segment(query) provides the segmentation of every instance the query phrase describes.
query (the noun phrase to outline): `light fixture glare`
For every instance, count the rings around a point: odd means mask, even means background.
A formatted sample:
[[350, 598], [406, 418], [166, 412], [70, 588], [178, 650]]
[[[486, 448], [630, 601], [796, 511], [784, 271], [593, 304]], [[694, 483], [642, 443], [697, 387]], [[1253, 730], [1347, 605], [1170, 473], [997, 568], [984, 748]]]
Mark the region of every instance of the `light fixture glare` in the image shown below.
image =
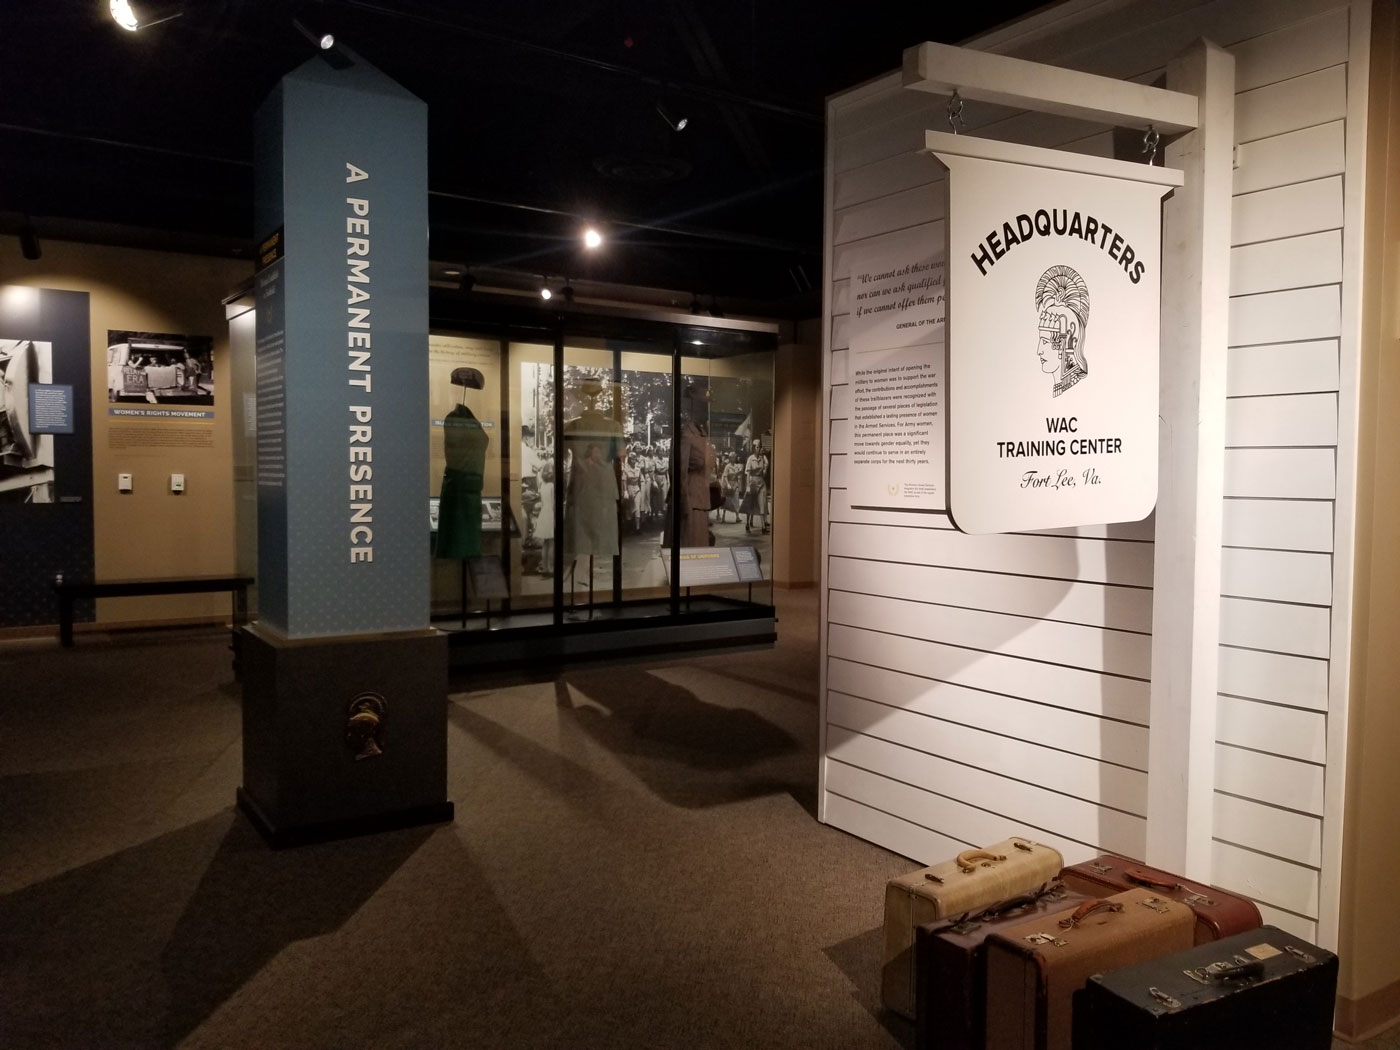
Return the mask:
[[602, 245], [603, 239], [601, 233], [596, 229], [591, 227], [586, 229], [583, 235], [583, 240], [584, 244], [587, 249], [594, 250], [598, 248]]
[[547, 301], [552, 298], [552, 291], [547, 287], [542, 287], [540, 291], [541, 298]]
[[659, 100], [655, 106], [655, 110], [658, 114], [672, 131], [678, 133], [684, 130], [688, 125], [688, 118], [684, 116], [675, 117]]
[[335, 43], [335, 39], [332, 34], [326, 33], [321, 36], [318, 41], [320, 49], [325, 50], [331, 49]]
[[110, 13], [118, 25], [125, 30], [133, 32], [139, 28], [139, 22], [130, 5], [130, 0], [110, 0]]

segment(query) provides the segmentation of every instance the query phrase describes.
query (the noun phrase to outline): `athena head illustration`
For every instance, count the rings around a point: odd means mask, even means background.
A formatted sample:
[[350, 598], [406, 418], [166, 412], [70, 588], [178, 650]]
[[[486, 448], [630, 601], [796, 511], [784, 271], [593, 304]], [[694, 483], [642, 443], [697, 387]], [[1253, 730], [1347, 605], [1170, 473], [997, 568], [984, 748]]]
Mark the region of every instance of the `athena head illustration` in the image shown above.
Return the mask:
[[1083, 354], [1090, 302], [1087, 285], [1078, 272], [1066, 265], [1054, 265], [1047, 269], [1038, 280], [1035, 295], [1038, 323], [1037, 355], [1043, 372], [1056, 374], [1052, 395], [1057, 397], [1084, 378], [1088, 372], [1087, 360]]

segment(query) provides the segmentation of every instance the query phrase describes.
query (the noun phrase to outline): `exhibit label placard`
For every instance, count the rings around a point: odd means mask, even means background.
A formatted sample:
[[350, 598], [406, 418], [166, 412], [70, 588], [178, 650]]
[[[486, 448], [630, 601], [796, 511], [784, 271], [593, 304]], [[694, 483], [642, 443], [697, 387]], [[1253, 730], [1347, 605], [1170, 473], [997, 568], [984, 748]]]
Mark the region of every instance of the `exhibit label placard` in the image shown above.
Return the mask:
[[915, 227], [875, 238], [851, 255], [850, 373], [851, 381], [851, 438], [848, 495], [852, 505], [931, 511], [945, 510], [943, 390], [945, 275], [942, 230]]
[[927, 147], [948, 171], [948, 500], [951, 519], [965, 533], [996, 533], [1140, 520], [1152, 512], [1157, 495], [1161, 199], [1183, 180], [1180, 171], [928, 131]]

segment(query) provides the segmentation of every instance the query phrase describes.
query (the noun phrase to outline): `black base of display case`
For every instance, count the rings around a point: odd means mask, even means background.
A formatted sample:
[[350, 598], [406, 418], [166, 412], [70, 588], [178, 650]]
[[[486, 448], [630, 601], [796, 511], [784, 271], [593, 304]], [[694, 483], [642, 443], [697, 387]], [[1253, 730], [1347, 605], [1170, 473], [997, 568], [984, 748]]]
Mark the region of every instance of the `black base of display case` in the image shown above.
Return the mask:
[[676, 653], [723, 647], [770, 647], [776, 640], [776, 609], [715, 596], [704, 596], [682, 601], [680, 613], [672, 616], [668, 599], [599, 604], [591, 610], [581, 606], [565, 610], [563, 623], [555, 623], [549, 610], [492, 614], [489, 622], [477, 617], [462, 628], [460, 619], [437, 624], [448, 637], [450, 666], [454, 668], [499, 668], [507, 666], [555, 666], [582, 661]]

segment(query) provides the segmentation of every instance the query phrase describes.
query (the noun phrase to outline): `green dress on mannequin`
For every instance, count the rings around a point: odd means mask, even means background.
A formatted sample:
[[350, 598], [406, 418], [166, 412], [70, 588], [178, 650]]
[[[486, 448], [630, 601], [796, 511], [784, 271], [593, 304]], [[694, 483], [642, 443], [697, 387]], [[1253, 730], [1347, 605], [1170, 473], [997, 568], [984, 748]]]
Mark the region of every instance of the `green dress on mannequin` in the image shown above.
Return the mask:
[[486, 451], [489, 439], [481, 424], [464, 403], [451, 410], [444, 422], [445, 468], [440, 493], [439, 523], [435, 554], [437, 558], [456, 559], [481, 556], [482, 552], [482, 494]]

